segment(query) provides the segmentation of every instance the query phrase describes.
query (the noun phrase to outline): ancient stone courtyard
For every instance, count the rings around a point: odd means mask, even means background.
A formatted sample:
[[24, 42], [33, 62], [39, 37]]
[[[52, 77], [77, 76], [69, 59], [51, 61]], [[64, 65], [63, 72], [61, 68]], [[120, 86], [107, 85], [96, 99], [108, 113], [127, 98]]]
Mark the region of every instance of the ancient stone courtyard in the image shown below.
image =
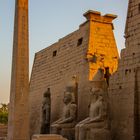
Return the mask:
[[125, 32], [126, 48], [121, 51], [120, 59], [119, 56], [113, 30], [115, 29], [113, 22], [117, 17], [116, 15], [110, 14], [103, 15], [97, 11], [90, 10], [84, 13], [83, 15], [86, 19], [84, 23], [80, 24], [79, 28], [75, 31], [60, 39], [55, 43], [36, 53], [32, 70], [31, 77], [29, 83], [29, 43], [28, 20], [28, 0], [16, 0], [15, 15], [14, 40], [13, 53], [11, 87], [10, 100], [8, 131], [8, 140], [66, 140], [140, 140], [140, 107], [140, 79], [139, 81], [140, 73], [140, 51], [139, 47], [140, 43], [140, 27], [140, 0], [129, 0], [128, 12]]

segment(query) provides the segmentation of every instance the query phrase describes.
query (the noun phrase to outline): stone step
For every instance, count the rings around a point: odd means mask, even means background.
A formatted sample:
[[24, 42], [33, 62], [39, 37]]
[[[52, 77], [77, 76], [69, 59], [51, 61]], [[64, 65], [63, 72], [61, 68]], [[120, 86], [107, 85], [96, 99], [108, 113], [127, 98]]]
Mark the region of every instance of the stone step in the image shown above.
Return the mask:
[[64, 138], [60, 135], [52, 134], [49, 134], [45, 135], [33, 135], [32, 140], [68, 140]]

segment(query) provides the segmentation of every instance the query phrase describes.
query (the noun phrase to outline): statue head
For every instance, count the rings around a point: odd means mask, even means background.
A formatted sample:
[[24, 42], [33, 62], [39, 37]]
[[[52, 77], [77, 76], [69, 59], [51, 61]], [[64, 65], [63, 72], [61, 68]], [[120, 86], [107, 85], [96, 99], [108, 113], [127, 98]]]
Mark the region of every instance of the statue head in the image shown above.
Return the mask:
[[73, 75], [72, 78], [72, 80], [76, 80], [77, 79], [77, 75]]
[[99, 99], [100, 100], [104, 99], [103, 98], [104, 91], [100, 88], [95, 87], [91, 88], [91, 92], [90, 93], [93, 99], [95, 100]]
[[92, 96], [93, 95], [97, 95], [97, 94], [100, 90], [100, 88], [94, 87], [93, 88], [92, 87], [90, 91], [92, 92], [90, 92]]
[[65, 92], [63, 102], [66, 104], [70, 103], [72, 100], [72, 94], [68, 92]]
[[44, 94], [44, 98], [46, 98], [50, 97], [50, 88], [48, 88], [46, 92]]
[[71, 80], [67, 83], [66, 87], [66, 91], [69, 92], [75, 92], [76, 87], [77, 77], [76, 75], [73, 75]]
[[97, 99], [98, 97], [98, 100], [103, 100], [104, 92], [101, 88], [100, 91], [99, 90], [97, 97], [98, 95]]

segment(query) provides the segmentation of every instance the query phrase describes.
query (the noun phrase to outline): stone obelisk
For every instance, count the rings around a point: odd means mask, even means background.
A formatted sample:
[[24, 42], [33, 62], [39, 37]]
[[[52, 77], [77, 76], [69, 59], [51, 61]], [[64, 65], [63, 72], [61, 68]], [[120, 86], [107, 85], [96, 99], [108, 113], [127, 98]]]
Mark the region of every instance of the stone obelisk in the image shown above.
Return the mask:
[[13, 48], [12, 66], [11, 83], [10, 99], [9, 112], [8, 131], [8, 140], [29, 140], [29, 116], [28, 105], [29, 83], [29, 42], [28, 23], [28, 0], [16, 0], [15, 3], [15, 18], [14, 29]]

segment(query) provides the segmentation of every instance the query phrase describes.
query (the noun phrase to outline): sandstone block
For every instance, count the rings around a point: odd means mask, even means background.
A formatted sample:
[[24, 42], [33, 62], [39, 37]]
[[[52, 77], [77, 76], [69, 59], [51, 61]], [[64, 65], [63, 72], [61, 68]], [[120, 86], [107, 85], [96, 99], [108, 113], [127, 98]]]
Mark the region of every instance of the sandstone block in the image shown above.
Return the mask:
[[66, 138], [69, 140], [75, 140], [75, 128], [64, 128], [63, 130], [62, 128], [61, 134]]
[[32, 140], [68, 140], [64, 138], [60, 135], [50, 134], [48, 135], [33, 135]]
[[111, 135], [109, 130], [105, 129], [91, 129], [90, 132], [90, 136], [89, 140], [111, 140]]

